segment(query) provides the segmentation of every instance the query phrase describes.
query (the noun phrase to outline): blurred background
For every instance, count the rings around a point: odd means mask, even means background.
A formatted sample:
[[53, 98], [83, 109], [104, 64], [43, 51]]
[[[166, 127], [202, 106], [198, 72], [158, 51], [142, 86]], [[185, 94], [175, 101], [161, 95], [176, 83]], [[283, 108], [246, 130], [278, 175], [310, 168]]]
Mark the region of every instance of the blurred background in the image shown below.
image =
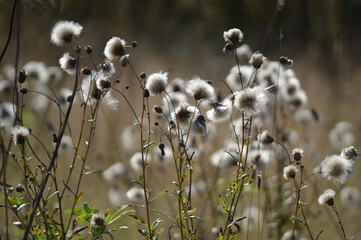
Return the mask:
[[[332, 148], [328, 140], [328, 133], [338, 121], [348, 120], [352, 123], [356, 139], [355, 147], [360, 149], [361, 113], [359, 108], [361, 85], [361, 70], [360, 66], [361, 40], [361, 0], [294, 0], [290, 1], [260, 0], [154, 0], [150, 1], [136, 0], [108, 0], [104, 1], [92, 0], [83, 1], [63, 0], [22, 0], [20, 12], [20, 50], [19, 67], [30, 61], [43, 61], [49, 66], [58, 66], [58, 59], [62, 56], [64, 49], [53, 46], [50, 42], [50, 31], [58, 20], [68, 20], [80, 23], [84, 28], [80, 38], [73, 39], [82, 46], [93, 45], [93, 57], [98, 63], [104, 60], [103, 50], [106, 43], [112, 36], [119, 36], [129, 43], [135, 39], [138, 43], [133, 58], [135, 69], [139, 72], [153, 73], [161, 70], [169, 72], [169, 79], [179, 78], [190, 79], [194, 76], [199, 76], [204, 79], [224, 79], [235, 62], [233, 57], [222, 52], [224, 44], [223, 32], [231, 28], [240, 28], [244, 34], [244, 42], [248, 44], [253, 51], [259, 51], [270, 60], [277, 61], [280, 56], [286, 56], [294, 61], [293, 69], [309, 99], [308, 107], [317, 109], [323, 116], [323, 124], [313, 124], [308, 132], [310, 139], [317, 143], [316, 147], [320, 158], [336, 153]], [[123, 129], [135, 120], [128, 114], [124, 114], [128, 106], [120, 106], [118, 112], [110, 114], [107, 109], [100, 117], [101, 123], [89, 163], [92, 169], [103, 170], [120, 159], [125, 162], [132, 155], [121, 145], [120, 136]], [[92, 187], [86, 187], [84, 198], [100, 208], [107, 208], [111, 205], [102, 198], [90, 198], [96, 194], [106, 196], [108, 190], [100, 176], [86, 180]], [[4, 46], [7, 38], [13, 1], [9, 0], [0, 0], [0, 47]], [[14, 64], [15, 58], [17, 34], [15, 30], [8, 50], [0, 65], [0, 69], [8, 64]], [[123, 80], [133, 88], [134, 77], [130, 73], [125, 72]], [[352, 178], [354, 184], [357, 180], [356, 176], [360, 171], [360, 165]], [[153, 183], [158, 185], [163, 179], [157, 176]], [[346, 223], [353, 224], [350, 217]], [[43, 126], [38, 126], [39, 132]], [[72, 83], [69, 79], [69, 88]], [[353, 216], [357, 213], [348, 213]], [[169, 173], [170, 178], [174, 175]]]

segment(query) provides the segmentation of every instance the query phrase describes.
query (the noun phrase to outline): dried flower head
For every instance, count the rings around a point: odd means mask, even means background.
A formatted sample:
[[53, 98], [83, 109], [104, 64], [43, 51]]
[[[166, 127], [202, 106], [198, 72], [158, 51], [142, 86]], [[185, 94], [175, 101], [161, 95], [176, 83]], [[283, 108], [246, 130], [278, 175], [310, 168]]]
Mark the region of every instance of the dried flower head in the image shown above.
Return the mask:
[[198, 115], [199, 110], [194, 106], [190, 106], [186, 104], [182, 104], [182, 102], [175, 110], [175, 111], [171, 113], [172, 118], [175, 123], [185, 130], [188, 128], [190, 123], [192, 119], [196, 119], [196, 118]]
[[102, 174], [103, 178], [108, 182], [116, 182], [116, 180], [121, 179], [126, 173], [126, 169], [123, 163], [119, 162], [117, 162], [106, 169]]
[[250, 65], [251, 63], [255, 69], [259, 69], [266, 59], [266, 56], [265, 58], [261, 52], [260, 54], [257, 50], [257, 52], [253, 53], [249, 61]]
[[16, 126], [12, 128], [11, 133], [12, 134], [15, 145], [22, 144], [24, 144], [30, 133], [30, 130], [22, 126]]
[[261, 132], [258, 136], [259, 140], [262, 145], [268, 145], [274, 142], [274, 138], [268, 133], [269, 132], [265, 130]]
[[289, 166], [285, 166], [283, 170], [284, 172], [284, 174], [283, 175], [286, 180], [295, 178], [296, 174], [296, 173], [298, 170], [295, 166], [291, 165], [287, 165]]
[[90, 221], [91, 225], [95, 227], [102, 227], [104, 225], [105, 221], [105, 216], [101, 214], [93, 214]]
[[115, 72], [115, 68], [113, 63], [109, 61], [104, 61], [101, 65], [101, 69], [103, 74], [109, 77], [113, 75]]
[[111, 61], [113, 61], [117, 58], [118, 58], [122, 57], [125, 53], [125, 46], [126, 42], [118, 37], [114, 37], [107, 41], [104, 51], [104, 55]]
[[230, 118], [232, 111], [232, 101], [228, 98], [221, 103], [215, 102], [211, 105], [213, 105], [213, 109], [207, 111], [206, 115], [209, 120], [213, 122], [221, 122], [225, 121]]
[[55, 25], [52, 30], [51, 35], [51, 41], [54, 45], [58, 46], [62, 46], [65, 43], [70, 43], [72, 40], [73, 36], [74, 36], [78, 37], [81, 33], [83, 28], [80, 24], [72, 21], [60, 21], [55, 24]]
[[346, 205], [355, 203], [359, 202], [360, 198], [360, 193], [358, 189], [354, 187], [343, 187], [340, 193], [340, 197], [341, 203]]
[[129, 200], [130, 201], [136, 203], [143, 202], [145, 199], [144, 191], [143, 188], [135, 187], [133, 187], [127, 191], [126, 196]]
[[224, 32], [223, 37], [225, 42], [230, 42], [235, 45], [238, 43], [242, 42], [243, 38], [243, 34], [240, 29], [235, 28], [233, 28], [229, 30]]
[[61, 68], [68, 73], [68, 74], [73, 75], [76, 73], [76, 59], [72, 57], [71, 57], [69, 53], [64, 53], [62, 57], [62, 58], [59, 59], [59, 63]]
[[333, 155], [326, 157], [324, 161], [321, 162], [320, 167], [321, 165], [322, 177], [323, 177], [333, 181], [336, 183], [340, 183], [342, 184], [345, 182], [347, 177], [352, 170], [352, 163], [345, 158], [340, 155]]
[[145, 88], [148, 89], [149, 93], [153, 96], [160, 94], [164, 91], [165, 91], [168, 80], [168, 73], [166, 72], [164, 73], [160, 72], [158, 73], [154, 73], [149, 76], [146, 83]]
[[353, 162], [356, 158], [358, 154], [359, 155], [356, 150], [355, 147], [352, 146], [342, 149], [341, 154], [341, 156]]
[[208, 99], [214, 95], [214, 89], [207, 81], [203, 80], [198, 77], [196, 77], [191, 80], [187, 82], [185, 90], [188, 94], [192, 96], [196, 100], [204, 99]]
[[299, 148], [295, 148], [294, 150], [293, 148], [292, 155], [294, 160], [296, 161], [300, 161], [302, 159], [303, 155], [303, 149]]
[[271, 151], [263, 150], [253, 150], [249, 152], [248, 157], [249, 161], [249, 165], [253, 166], [253, 169], [261, 170], [262, 171], [266, 169], [269, 165], [272, 159], [273, 159], [273, 155], [269, 152]]
[[235, 107], [241, 111], [243, 111], [246, 116], [255, 116], [264, 111], [268, 103], [268, 101], [267, 97], [262, 88], [257, 86], [258, 87], [251, 88], [247, 88], [243, 90], [234, 93], [235, 99], [234, 98], [234, 103]]
[[105, 76], [101, 76], [96, 79], [96, 84], [97, 88], [104, 91], [105, 90], [109, 89], [111, 87], [111, 83], [109, 79], [107, 79], [109, 78]]
[[324, 193], [319, 196], [318, 201], [319, 205], [323, 206], [325, 203], [330, 206], [332, 206], [334, 205], [334, 201], [335, 191], [331, 189], [328, 189], [324, 191]]
[[144, 154], [142, 159], [142, 153], [140, 152], [135, 152], [132, 157], [129, 159], [130, 165], [135, 172], [141, 172], [143, 168], [143, 159], [145, 163], [147, 165], [148, 165], [150, 161], [151, 157], [151, 154], [148, 154], [147, 156]]
[[207, 126], [206, 128], [205, 120], [204, 116], [200, 114], [196, 117], [195, 121], [193, 121], [191, 128], [191, 133], [198, 136], [205, 136], [207, 133]]
[[23, 68], [27, 73], [27, 79], [33, 80], [40, 82], [41, 84], [45, 84], [48, 82], [49, 78], [49, 74], [48, 70], [46, 66], [43, 62], [34, 61], [30, 61], [25, 64]]

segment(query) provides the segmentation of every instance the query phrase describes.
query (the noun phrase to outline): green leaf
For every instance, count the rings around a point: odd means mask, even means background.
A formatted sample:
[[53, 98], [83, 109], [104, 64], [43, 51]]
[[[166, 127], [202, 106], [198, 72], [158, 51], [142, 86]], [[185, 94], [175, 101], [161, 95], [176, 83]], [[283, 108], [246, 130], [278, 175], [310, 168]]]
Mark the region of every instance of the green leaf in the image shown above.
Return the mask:
[[112, 219], [110, 219], [109, 223], [106, 225], [110, 225], [111, 224], [120, 218], [120, 217], [129, 213], [132, 213], [136, 211], [133, 210], [127, 210], [129, 211], [125, 211], [120, 214], [116, 217]]
[[161, 221], [164, 221], [160, 218], [157, 219], [152, 223], [151, 228], [153, 230], [155, 230], [158, 225]]
[[83, 207], [85, 211], [87, 214], [91, 214], [93, 212], [90, 206], [89, 206], [87, 202], [84, 202], [83, 205]]
[[138, 221], [140, 223], [147, 227], [148, 227], [148, 225], [140, 216], [134, 215], [128, 215]]
[[155, 144], [154, 140], [153, 142], [151, 142], [143, 146], [143, 150], [144, 150], [151, 146]]
[[13, 222], [13, 224], [19, 228], [19, 229], [24, 230], [25, 230], [25, 226], [20, 222]]
[[156, 199], [160, 197], [169, 191], [165, 190], [163, 190], [163, 191], [157, 194], [154, 198], [149, 201], [149, 203], [151, 203]]
[[75, 197], [76, 195], [72, 189], [64, 182], [64, 181], [63, 179], [63, 183], [67, 190], [68, 189]]
[[219, 199], [224, 211], [227, 213], [229, 213], [230, 210], [227, 206], [221, 195], [219, 195]]
[[76, 196], [75, 203], [77, 203], [79, 201], [83, 194], [83, 192], [79, 192], [81, 193], [78, 193], [77, 198]]

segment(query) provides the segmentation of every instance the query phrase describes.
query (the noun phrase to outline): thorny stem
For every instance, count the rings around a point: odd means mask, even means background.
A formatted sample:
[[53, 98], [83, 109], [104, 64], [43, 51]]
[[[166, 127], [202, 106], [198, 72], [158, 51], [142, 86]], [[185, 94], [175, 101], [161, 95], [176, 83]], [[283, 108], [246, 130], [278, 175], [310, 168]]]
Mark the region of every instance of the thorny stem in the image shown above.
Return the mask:
[[332, 207], [338, 218], [338, 222], [340, 225], [343, 235], [344, 239], [347, 240], [345, 232], [340, 216], [336, 207], [334, 203], [332, 206]]

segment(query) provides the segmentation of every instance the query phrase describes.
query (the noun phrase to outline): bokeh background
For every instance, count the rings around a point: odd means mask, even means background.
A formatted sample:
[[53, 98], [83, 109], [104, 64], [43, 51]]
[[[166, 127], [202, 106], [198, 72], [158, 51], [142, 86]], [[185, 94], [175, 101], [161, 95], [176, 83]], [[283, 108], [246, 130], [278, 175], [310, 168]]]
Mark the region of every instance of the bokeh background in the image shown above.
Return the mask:
[[[16, 47], [15, 38], [20, 37], [20, 50], [19, 67], [32, 60], [43, 61], [49, 66], [56, 65], [64, 50], [50, 44], [50, 32], [55, 23], [60, 20], [72, 20], [80, 23], [84, 28], [81, 38], [75, 39], [82, 46], [89, 44], [93, 46], [93, 57], [98, 62], [104, 60], [103, 50], [106, 42], [113, 36], [119, 36], [129, 42], [136, 40], [138, 44], [133, 57], [134, 66], [137, 71], [149, 74], [161, 70], [169, 72], [169, 79], [179, 78], [190, 79], [194, 76], [212, 80], [225, 79], [230, 69], [235, 63], [234, 58], [222, 52], [224, 41], [222, 36], [224, 31], [234, 27], [241, 29], [245, 37], [245, 42], [255, 51], [259, 50], [270, 60], [278, 60], [280, 56], [286, 56], [294, 60], [294, 70], [309, 98], [308, 107], [317, 109], [323, 116], [323, 123], [312, 123], [307, 134], [314, 143], [320, 158], [337, 152], [330, 145], [328, 138], [329, 132], [338, 121], [351, 121], [356, 139], [355, 147], [360, 149], [361, 116], [360, 105], [361, 77], [360, 65], [361, 41], [361, 2], [357, 0], [307, 0], [278, 1], [270, 0], [155, 0], [151, 1], [113, 0], [100, 1], [94, 0], [83, 1], [63, 0], [22, 0], [20, 12], [20, 36], [14, 30], [12, 41], [0, 67], [14, 63]], [[126, 106], [121, 105], [116, 113], [105, 109], [101, 116], [91, 156], [88, 165], [93, 169], [103, 170], [116, 161], [126, 162], [131, 154], [122, 144], [120, 138], [123, 129], [134, 121]], [[84, 182], [84, 199], [101, 209], [112, 207], [107, 198], [108, 187], [100, 175], [93, 175]], [[9, 27], [11, 10], [13, 1], [7, 0], [0, 0], [0, 47], [5, 44]], [[345, 208], [345, 222], [355, 235], [360, 228], [360, 222], [354, 219], [360, 212], [360, 203], [356, 209]], [[125, 72], [122, 79], [124, 85], [129, 85], [134, 93], [133, 101], [137, 100], [137, 90], [133, 89], [135, 78], [130, 72]], [[356, 168], [348, 184], [359, 188], [357, 176], [360, 172], [360, 164], [356, 164]], [[153, 185], [162, 184], [162, 177], [151, 169]], [[172, 179], [174, 173], [165, 171], [167, 178]], [[324, 235], [331, 236], [336, 230], [331, 229]], [[43, 125], [39, 124], [35, 131], [41, 132]], [[138, 239], [137, 235], [130, 233], [130, 239]], [[66, 78], [67, 84], [71, 86], [71, 78]], [[72, 122], [76, 123], [77, 118], [73, 116]], [[168, 202], [176, 200], [170, 196]]]

